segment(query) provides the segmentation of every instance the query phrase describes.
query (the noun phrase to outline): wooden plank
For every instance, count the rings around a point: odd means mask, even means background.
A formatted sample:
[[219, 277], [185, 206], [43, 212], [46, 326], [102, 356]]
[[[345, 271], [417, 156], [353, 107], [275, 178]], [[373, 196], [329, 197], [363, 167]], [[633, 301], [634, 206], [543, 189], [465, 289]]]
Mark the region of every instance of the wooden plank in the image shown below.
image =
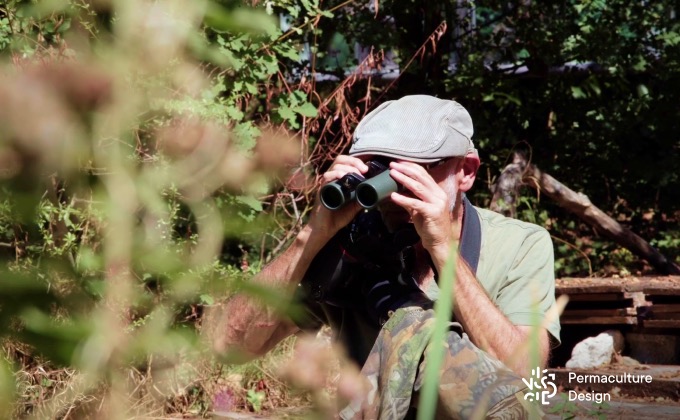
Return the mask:
[[[572, 402], [574, 408], [567, 410], [563, 408], [553, 412], [551, 408], [545, 409], [546, 414], [542, 418], [546, 420], [583, 419], [599, 419], [636, 420], [643, 419], [666, 420], [676, 420], [680, 419], [680, 406], [660, 403], [653, 400], [649, 401], [641, 400], [641, 397], [631, 397], [639, 400], [637, 401], [630, 401], [612, 396], [612, 400], [598, 408], [592, 401], [579, 401], [577, 400]], [[564, 404], [564, 400], [569, 398], [567, 393], [557, 393], [555, 397], [549, 399], [550, 407], [561, 407], [557, 404]]]
[[638, 316], [639, 318], [647, 320], [680, 320], [680, 311], [676, 312], [676, 309], [672, 308], [661, 308], [657, 309], [653, 304], [653, 306], [641, 307], [637, 308]]
[[556, 296], [567, 294], [571, 302], [561, 317], [562, 324], [583, 325], [639, 325], [643, 328], [680, 328], [680, 276], [670, 276], [666, 277], [634, 277], [623, 279], [597, 279], [593, 278], [571, 279], [560, 279], [556, 284]]
[[561, 294], [587, 293], [638, 292], [653, 293], [667, 295], [680, 295], [680, 276], [674, 276], [654, 277], [651, 276], [647, 277], [607, 278], [564, 278], [556, 280], [556, 293]]
[[[580, 293], [576, 294], [567, 294], [571, 302], [572, 301], [576, 301], [580, 302], [585, 301], [610, 301], [627, 300], [622, 293]], [[556, 295], [560, 296], [561, 294]]]
[[672, 276], [665, 279], [647, 279], [641, 282], [642, 287], [642, 291], [647, 294], [674, 295], [680, 294], [680, 277], [676, 276]]
[[[593, 369], [572, 369], [562, 368], [548, 369], [549, 373], [555, 373], [555, 384], [566, 390], [575, 389], [589, 389], [596, 392], [611, 392], [614, 387], [618, 387], [621, 394], [629, 396], [646, 397], [651, 396], [655, 397], [668, 398], [675, 401], [680, 401], [680, 367], [657, 365], [653, 368], [644, 365], [633, 367], [612, 365]], [[650, 375], [652, 379], [651, 383], [626, 383], [620, 384], [598, 383], [578, 384], [574, 381], [569, 382], [569, 371], [581, 375], [619, 375], [623, 374], [640, 375]]]
[[680, 292], [676, 295], [662, 295], [654, 294], [646, 295], [646, 299], [653, 303], [657, 304], [670, 305], [680, 305]]
[[642, 320], [642, 326], [646, 328], [680, 328], [680, 320], [667, 320], [654, 319], [650, 320]]
[[616, 316], [637, 316], [637, 312], [636, 308], [628, 307], [630, 308], [606, 309], [571, 309], [567, 308], [562, 315], [564, 317], [587, 317]]
[[558, 285], [556, 282], [556, 292], [560, 294], [577, 294], [600, 293], [622, 293], [626, 291], [623, 284], [613, 284], [609, 283], [597, 284], [592, 283], [590, 284], [566, 284]]
[[680, 304], [654, 304], [649, 306], [650, 309], [652, 313], [680, 313]]
[[[644, 293], [640, 292], [626, 292], [622, 293], [588, 293], [568, 294], [569, 302], [621, 302], [621, 306], [640, 306], [649, 304]], [[557, 298], [562, 295], [556, 294]]]
[[645, 294], [641, 292], [627, 292], [623, 295], [632, 299], [634, 308], [635, 307], [639, 307], [646, 306], [650, 304], [647, 300], [647, 298]]
[[630, 325], [637, 325], [637, 317], [627, 316], [601, 317], [594, 316], [592, 317], [577, 317], [573, 318], [569, 317], [563, 315], [560, 319], [561, 324], [573, 324], [596, 325], [600, 324], [611, 325], [619, 324]]

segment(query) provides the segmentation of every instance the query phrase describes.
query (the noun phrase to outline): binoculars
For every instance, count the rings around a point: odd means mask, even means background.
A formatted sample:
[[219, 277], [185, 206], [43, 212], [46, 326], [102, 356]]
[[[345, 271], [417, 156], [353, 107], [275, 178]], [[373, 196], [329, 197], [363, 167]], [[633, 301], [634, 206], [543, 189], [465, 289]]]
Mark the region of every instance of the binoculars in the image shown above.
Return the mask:
[[389, 167], [377, 161], [370, 161], [366, 163], [369, 168], [365, 177], [355, 173], [349, 173], [338, 180], [327, 184], [322, 187], [320, 191], [320, 198], [323, 205], [330, 210], [338, 210], [350, 201], [355, 200], [365, 209], [372, 209], [382, 200], [387, 197], [392, 193], [400, 190], [400, 186], [389, 174]]

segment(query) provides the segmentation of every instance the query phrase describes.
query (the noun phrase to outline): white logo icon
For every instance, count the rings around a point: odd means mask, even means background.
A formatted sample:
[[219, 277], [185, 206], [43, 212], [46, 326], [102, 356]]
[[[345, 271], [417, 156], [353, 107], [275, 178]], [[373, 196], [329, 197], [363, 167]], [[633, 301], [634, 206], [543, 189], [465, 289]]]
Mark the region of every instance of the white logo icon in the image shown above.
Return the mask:
[[[542, 371], [538, 367], [531, 371], [531, 376], [529, 380], [522, 378], [522, 380], [529, 389], [529, 391], [524, 395], [525, 400], [534, 401], [540, 401], [542, 405], [547, 405], [548, 403], [547, 399], [556, 395], [557, 389], [556, 385], [554, 384], [555, 374], [552, 373], [542, 376], [548, 372], [547, 368]], [[552, 393], [550, 390], [552, 387]], [[551, 380], [546, 380], [548, 378]]]

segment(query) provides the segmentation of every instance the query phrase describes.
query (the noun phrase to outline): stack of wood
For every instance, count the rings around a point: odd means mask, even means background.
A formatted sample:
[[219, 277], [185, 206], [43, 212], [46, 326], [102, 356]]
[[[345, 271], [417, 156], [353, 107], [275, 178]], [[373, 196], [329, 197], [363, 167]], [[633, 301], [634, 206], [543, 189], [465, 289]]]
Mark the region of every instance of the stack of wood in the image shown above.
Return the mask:
[[634, 325], [644, 328], [680, 328], [680, 276], [670, 276], [668, 277], [631, 277], [623, 279], [571, 278], [559, 279], [556, 283], [556, 296], [569, 295], [569, 302], [560, 320], [563, 325], [575, 324], [588, 325]]

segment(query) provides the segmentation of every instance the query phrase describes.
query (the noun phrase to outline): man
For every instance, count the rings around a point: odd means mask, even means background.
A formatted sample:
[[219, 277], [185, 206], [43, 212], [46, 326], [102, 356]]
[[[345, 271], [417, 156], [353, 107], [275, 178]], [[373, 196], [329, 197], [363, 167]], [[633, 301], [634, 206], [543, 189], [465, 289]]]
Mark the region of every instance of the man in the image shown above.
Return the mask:
[[[293, 321], [279, 319], [273, 309], [259, 305], [246, 296], [236, 296], [228, 305], [213, 337], [217, 351], [236, 347], [253, 356], [265, 353], [283, 338], [301, 329], [317, 329], [323, 322], [330, 325], [380, 393], [380, 398], [360, 402], [342, 412], [343, 417], [403, 417], [414, 403], [422, 381], [422, 361], [432, 324], [432, 301], [441, 298], [454, 299], [453, 321], [439, 390], [445, 416], [466, 418], [476, 411], [480, 396], [487, 399], [482, 413], [498, 415], [500, 409], [517, 410], [523, 386], [519, 378], [532, 370], [528, 339], [535, 337], [539, 366], [545, 366], [550, 348], [550, 337], [559, 342], [559, 324], [556, 319], [542, 326], [547, 311], [554, 306], [554, 279], [552, 242], [545, 229], [473, 207], [463, 194], [472, 188], [480, 162], [471, 139], [473, 132], [470, 114], [457, 102], [417, 94], [385, 103], [367, 115], [358, 125], [349, 154], [338, 157], [322, 178], [326, 184], [340, 179], [348, 173], [368, 174], [370, 160], [389, 165], [390, 176], [402, 187], [378, 205], [378, 211], [364, 212], [354, 200], [334, 212], [317, 203], [308, 221], [289, 248], [263, 269], [256, 279], [263, 285], [285, 289], [287, 293], [301, 295], [310, 312], [309, 317]], [[452, 296], [438, 296], [438, 273], [442, 273], [453, 246], [462, 250], [456, 261], [456, 280]], [[392, 356], [413, 355], [406, 363], [400, 358], [398, 383], [393, 383], [395, 365]]]

